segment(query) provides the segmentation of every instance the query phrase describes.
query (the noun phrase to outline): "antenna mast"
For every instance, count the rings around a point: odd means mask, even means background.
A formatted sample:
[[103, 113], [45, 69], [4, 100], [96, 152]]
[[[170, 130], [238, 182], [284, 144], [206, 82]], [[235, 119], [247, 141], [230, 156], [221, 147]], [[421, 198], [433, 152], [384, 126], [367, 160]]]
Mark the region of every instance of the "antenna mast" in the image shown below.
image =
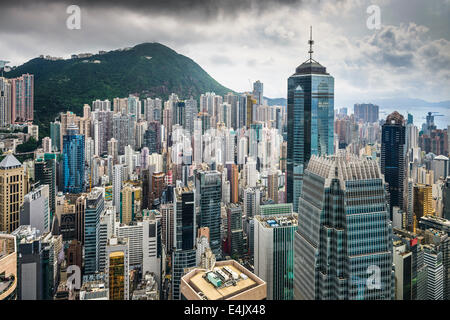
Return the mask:
[[308, 43], [310, 47], [309, 53], [310, 57], [310, 62], [312, 59], [312, 55], [313, 51], [312, 47], [314, 43], [313, 39], [312, 38], [312, 26], [310, 26], [310, 41], [309, 39]]

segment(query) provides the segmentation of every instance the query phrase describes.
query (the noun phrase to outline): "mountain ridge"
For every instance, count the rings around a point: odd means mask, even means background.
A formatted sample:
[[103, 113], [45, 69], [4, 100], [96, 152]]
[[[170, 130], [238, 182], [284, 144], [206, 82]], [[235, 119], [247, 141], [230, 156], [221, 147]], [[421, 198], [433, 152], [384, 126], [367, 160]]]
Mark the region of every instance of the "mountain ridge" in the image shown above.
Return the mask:
[[81, 115], [83, 105], [97, 99], [107, 99], [111, 100], [116, 97], [126, 97], [130, 94], [138, 94], [141, 98], [150, 97], [159, 97], [165, 100], [171, 93], [175, 93], [182, 99], [193, 97], [197, 100], [201, 93], [212, 91], [221, 95], [234, 91], [225, 87], [215, 80], [199, 65], [193, 60], [160, 43], [152, 43], [146, 42], [127, 49], [118, 49], [84, 58], [74, 58], [62, 60], [48, 60], [44, 58], [34, 58], [4, 74], [8, 78], [16, 77], [26, 73], [34, 74], [35, 78], [34, 90], [35, 112], [35, 121], [40, 127], [40, 136], [49, 135], [49, 122], [54, 120], [58, 113], [70, 110]]

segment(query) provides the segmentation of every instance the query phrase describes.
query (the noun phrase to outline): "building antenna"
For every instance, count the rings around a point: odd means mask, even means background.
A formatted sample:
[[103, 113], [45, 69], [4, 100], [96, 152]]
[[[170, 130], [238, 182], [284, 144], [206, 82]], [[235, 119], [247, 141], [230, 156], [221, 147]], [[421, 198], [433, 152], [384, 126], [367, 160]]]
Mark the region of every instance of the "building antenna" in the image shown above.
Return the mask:
[[308, 43], [310, 47], [309, 53], [310, 57], [310, 61], [312, 61], [312, 56], [313, 50], [312, 45], [313, 47], [314, 42], [312, 38], [312, 26], [310, 26], [310, 41], [309, 39]]

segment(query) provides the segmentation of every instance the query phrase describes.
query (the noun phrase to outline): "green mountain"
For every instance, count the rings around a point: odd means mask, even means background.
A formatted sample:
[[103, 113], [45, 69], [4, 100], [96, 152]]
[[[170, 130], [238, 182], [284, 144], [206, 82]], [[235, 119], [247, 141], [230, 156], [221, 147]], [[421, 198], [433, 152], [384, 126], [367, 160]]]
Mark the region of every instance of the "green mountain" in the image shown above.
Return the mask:
[[165, 100], [171, 93], [175, 93], [182, 99], [186, 99], [192, 96], [197, 100], [201, 93], [212, 91], [218, 94], [223, 95], [231, 91], [217, 82], [193, 60], [159, 43], [143, 43], [127, 50], [117, 50], [95, 55], [88, 58], [78, 58], [54, 61], [38, 58], [33, 59], [7, 73], [6, 77], [11, 78], [26, 73], [34, 74], [35, 78], [35, 121], [40, 127], [41, 136], [49, 134], [49, 122], [53, 120], [59, 112], [70, 110], [81, 115], [83, 104], [91, 104], [94, 99], [107, 99], [111, 100], [116, 97], [127, 97], [131, 93], [138, 94], [141, 98], [148, 97], [159, 97]]

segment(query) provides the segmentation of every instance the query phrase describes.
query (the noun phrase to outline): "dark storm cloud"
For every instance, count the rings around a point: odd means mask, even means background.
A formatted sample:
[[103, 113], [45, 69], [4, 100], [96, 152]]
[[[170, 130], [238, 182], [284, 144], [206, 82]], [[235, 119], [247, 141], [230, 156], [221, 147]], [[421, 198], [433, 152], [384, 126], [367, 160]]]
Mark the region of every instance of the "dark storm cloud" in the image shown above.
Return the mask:
[[[290, 6], [299, 5], [304, 0], [152, 0], [148, 1], [142, 0], [130, 0], [126, 1], [120, 0], [98, 0], [94, 1], [84, 0], [39, 0], [35, 1], [25, 0], [7, 1], [2, 5], [3, 15], [6, 15], [9, 8], [22, 8], [52, 5], [77, 5], [82, 8], [103, 9], [120, 9], [150, 13], [157, 13], [172, 16], [187, 15], [200, 17], [207, 20], [216, 18], [219, 16], [230, 16], [251, 10], [257, 14], [282, 6]], [[312, 0], [309, 2], [320, 2], [320, 0]]]

